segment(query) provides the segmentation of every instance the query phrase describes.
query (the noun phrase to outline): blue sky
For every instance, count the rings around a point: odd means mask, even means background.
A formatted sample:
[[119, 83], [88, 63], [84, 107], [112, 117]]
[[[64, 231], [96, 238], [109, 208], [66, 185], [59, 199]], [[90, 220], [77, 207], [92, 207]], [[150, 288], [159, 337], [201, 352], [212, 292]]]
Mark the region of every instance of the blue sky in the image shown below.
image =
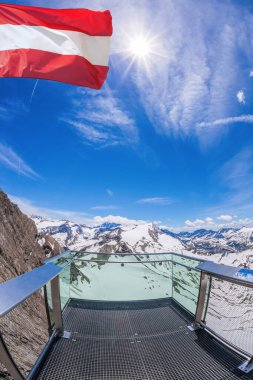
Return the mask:
[[[81, 7], [93, 9], [110, 9], [113, 15], [114, 33], [112, 41], [108, 80], [100, 92], [65, 84], [39, 80], [35, 88], [36, 80], [30, 79], [0, 78], [0, 185], [21, 207], [25, 212], [92, 223], [121, 219], [157, 221], [164, 225], [178, 229], [211, 228], [232, 224], [252, 224], [253, 212], [253, 1], [162, 0], [154, 1], [84, 0], [80, 1], [60, 1], [60, 7]], [[145, 60], [134, 57], [129, 51], [129, 45], [140, 36], [145, 37], [151, 49]], [[50, 6], [50, 1], [22, 1], [26, 5]]]

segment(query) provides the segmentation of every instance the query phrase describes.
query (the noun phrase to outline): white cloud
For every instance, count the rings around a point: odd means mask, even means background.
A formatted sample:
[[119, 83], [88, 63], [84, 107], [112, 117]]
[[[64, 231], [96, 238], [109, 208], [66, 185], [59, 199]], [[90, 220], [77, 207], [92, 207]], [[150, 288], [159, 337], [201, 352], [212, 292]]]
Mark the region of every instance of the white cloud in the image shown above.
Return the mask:
[[118, 216], [109, 215], [105, 217], [97, 216], [94, 217], [93, 220], [95, 223], [100, 224], [107, 222], [114, 223], [116, 223], [124, 225], [129, 225], [144, 224], [148, 222], [143, 220], [139, 220], [129, 219], [124, 217]]
[[10, 147], [1, 143], [0, 144], [0, 163], [10, 169], [19, 174], [27, 177], [31, 179], [39, 179], [40, 177], [19, 155]]
[[114, 197], [114, 192], [110, 189], [106, 189], [107, 194], [111, 197]]
[[221, 216], [217, 217], [217, 219], [223, 221], [228, 222], [233, 220], [233, 216], [229, 215], [219, 215]]
[[137, 203], [142, 204], [148, 204], [165, 205], [169, 205], [175, 202], [170, 198], [168, 197], [152, 197], [150, 198], [144, 198], [137, 201]]
[[246, 100], [246, 98], [245, 94], [243, 90], [241, 90], [237, 92], [236, 96], [239, 103], [244, 104], [245, 104]]
[[[196, 219], [192, 221], [190, 220], [186, 220], [185, 222], [185, 226], [191, 230], [206, 228], [215, 228], [216, 226], [214, 222], [213, 218], [208, 216], [203, 219]], [[182, 229], [184, 229], [183, 227]]]
[[249, 73], [249, 77], [253, 77], [253, 71], [252, 69]]
[[205, 223], [205, 221], [201, 219], [196, 219], [195, 221], [187, 220], [185, 221], [185, 225], [189, 227], [193, 227], [196, 228], [201, 227], [202, 229], [202, 227]]
[[198, 127], [209, 127], [213, 126], [226, 125], [238, 122], [247, 123], [253, 123], [253, 115], [242, 115], [240, 116], [230, 117], [222, 119], [218, 119], [213, 121], [207, 122], [201, 122], [196, 125]]
[[223, 214], [215, 218], [216, 219], [220, 221], [220, 223], [216, 223], [214, 222], [214, 218], [208, 217], [202, 219], [190, 220], [186, 220], [184, 226], [182, 226], [175, 228], [171, 227], [171, 230], [175, 232], [184, 231], [194, 231], [198, 229], [205, 229], [218, 230], [224, 228], [239, 228], [245, 226], [253, 226], [253, 219], [249, 218], [245, 218], [237, 220], [236, 219], [237, 217], [233, 215], [234, 216]]
[[120, 207], [113, 205], [102, 205], [98, 206], [94, 206], [90, 208], [93, 210], [110, 210], [117, 209]]
[[119, 97], [116, 91], [112, 91], [107, 84], [103, 89], [95, 93], [89, 90], [78, 89], [74, 94], [74, 99], [72, 108], [64, 120], [68, 124], [76, 129], [83, 140], [101, 147], [119, 145], [136, 144], [138, 141], [138, 132], [133, 115], [127, 110], [127, 106]]
[[166, 228], [174, 232], [187, 231], [192, 232], [201, 229], [214, 230], [214, 231], [225, 228], [240, 228], [245, 226], [248, 227], [253, 227], [253, 219], [249, 218], [242, 218], [238, 220], [232, 220], [228, 222], [224, 220], [224, 223], [216, 223], [212, 222], [210, 223], [203, 220], [198, 220], [200, 221], [199, 223], [197, 218], [195, 221], [186, 220], [184, 226], [175, 227], [171, 226]]
[[238, 224], [240, 224], [242, 226], [253, 226], [253, 219], [249, 218], [242, 218], [244, 219], [239, 219]]

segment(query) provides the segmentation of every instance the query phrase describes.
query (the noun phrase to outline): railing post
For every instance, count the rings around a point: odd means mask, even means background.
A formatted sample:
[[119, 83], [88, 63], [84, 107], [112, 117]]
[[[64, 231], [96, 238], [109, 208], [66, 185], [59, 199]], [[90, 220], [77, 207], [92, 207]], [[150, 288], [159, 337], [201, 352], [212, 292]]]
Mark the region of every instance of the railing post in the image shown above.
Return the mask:
[[199, 292], [198, 299], [195, 317], [194, 324], [195, 326], [199, 326], [203, 320], [202, 321], [205, 305], [205, 304], [207, 289], [209, 277], [206, 273], [202, 271], [201, 274]]
[[11, 355], [6, 346], [3, 338], [0, 333], [0, 360], [14, 380], [25, 380], [25, 379], [17, 367]]
[[51, 288], [52, 304], [53, 310], [52, 310], [54, 325], [57, 335], [62, 335], [63, 333], [63, 323], [61, 307], [60, 288], [59, 280], [59, 276], [57, 276], [52, 280], [51, 281]]
[[48, 298], [47, 286], [45, 284], [43, 288], [44, 294], [44, 300], [47, 318], [48, 325], [48, 329], [49, 337], [52, 333], [52, 325], [50, 315], [50, 311], [49, 307]]
[[245, 373], [248, 373], [252, 371], [253, 369], [253, 357], [250, 358], [246, 361], [241, 364], [238, 368], [240, 370]]

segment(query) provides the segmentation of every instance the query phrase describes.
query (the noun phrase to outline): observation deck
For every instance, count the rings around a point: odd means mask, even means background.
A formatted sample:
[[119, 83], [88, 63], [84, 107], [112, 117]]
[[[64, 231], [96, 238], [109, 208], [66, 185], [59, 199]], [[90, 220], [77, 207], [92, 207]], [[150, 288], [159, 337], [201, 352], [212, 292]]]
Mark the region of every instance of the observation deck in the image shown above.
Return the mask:
[[174, 253], [144, 254], [117, 254], [77, 252], [68, 252], [49, 260], [39, 268], [1, 284], [0, 289], [0, 378], [19, 380], [138, 380], [171, 380], [212, 380], [253, 379], [253, 271], [221, 265]]

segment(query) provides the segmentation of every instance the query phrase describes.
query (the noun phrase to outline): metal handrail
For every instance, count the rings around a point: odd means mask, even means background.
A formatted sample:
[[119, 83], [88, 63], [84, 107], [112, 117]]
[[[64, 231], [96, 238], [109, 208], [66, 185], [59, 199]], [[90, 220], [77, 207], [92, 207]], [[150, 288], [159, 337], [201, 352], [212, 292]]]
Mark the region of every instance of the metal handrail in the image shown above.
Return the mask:
[[7, 314], [16, 307], [40, 289], [47, 283], [56, 277], [63, 269], [52, 263], [49, 263], [17, 277], [0, 284], [0, 318]]
[[88, 255], [93, 254], [109, 256], [148, 256], [167, 255], [172, 255], [184, 258], [184, 259], [188, 259], [200, 262], [209, 262], [209, 260], [205, 260], [201, 258], [193, 257], [195, 256], [190, 256], [185, 254], [181, 254], [173, 252], [167, 252], [147, 253], [139, 252], [133, 253], [129, 252], [124, 253], [120, 252], [111, 253], [105, 252], [92, 252], [82, 251], [82, 250], [77, 252], [75, 251], [68, 251], [71, 252], [75, 252], [77, 255], [78, 257], [81, 253], [82, 254]]
[[[209, 261], [208, 263], [207, 261], [198, 265], [196, 268], [204, 272], [213, 277], [215, 277], [226, 280], [227, 281], [241, 285], [251, 287], [253, 287], [253, 281], [250, 281], [246, 279], [239, 277], [238, 278], [238, 274], [243, 269], [231, 266], [218, 264]], [[252, 271], [252, 278], [253, 276], [253, 269]]]
[[[53, 308], [53, 316], [55, 323], [53, 332], [47, 343], [29, 374], [27, 379], [32, 379], [34, 373], [45, 356], [45, 354], [55, 337], [61, 335], [63, 332], [63, 325], [60, 300], [59, 275], [70, 263], [69, 262], [61, 267], [52, 262], [58, 258], [54, 256], [54, 260], [49, 261], [40, 267], [10, 280], [0, 284], [0, 318], [4, 316], [43, 287], [49, 282], [51, 283], [51, 287]], [[14, 380], [25, 380], [8, 349], [8, 348], [0, 331], [0, 357], [2, 363]], [[49, 328], [50, 330], [50, 324], [48, 324]]]
[[[53, 263], [51, 262], [56, 263], [54, 262], [63, 258], [65, 258], [66, 260], [70, 260], [70, 263], [75, 257], [80, 255], [80, 252], [78, 251], [74, 251], [68, 250], [56, 256], [54, 256], [50, 258], [45, 260], [44, 263], [44, 264]], [[66, 257], [66, 255], [72, 255], [71, 257], [67, 258]], [[67, 267], [69, 264], [69, 262], [67, 262], [66, 265]]]
[[78, 259], [74, 259], [74, 263], [76, 261], [97, 263], [100, 264], [124, 264], [141, 264], [160, 263], [167, 263], [169, 262], [175, 264], [173, 265], [178, 265], [186, 268], [189, 270], [194, 270], [198, 272], [201, 272], [201, 270], [196, 267], [192, 267], [184, 264], [182, 263], [174, 262], [173, 259], [163, 260], [158, 260], [142, 261], [144, 260], [138, 261], [115, 261], [97, 260], [93, 259], [89, 260], [80, 259], [76, 258]]

